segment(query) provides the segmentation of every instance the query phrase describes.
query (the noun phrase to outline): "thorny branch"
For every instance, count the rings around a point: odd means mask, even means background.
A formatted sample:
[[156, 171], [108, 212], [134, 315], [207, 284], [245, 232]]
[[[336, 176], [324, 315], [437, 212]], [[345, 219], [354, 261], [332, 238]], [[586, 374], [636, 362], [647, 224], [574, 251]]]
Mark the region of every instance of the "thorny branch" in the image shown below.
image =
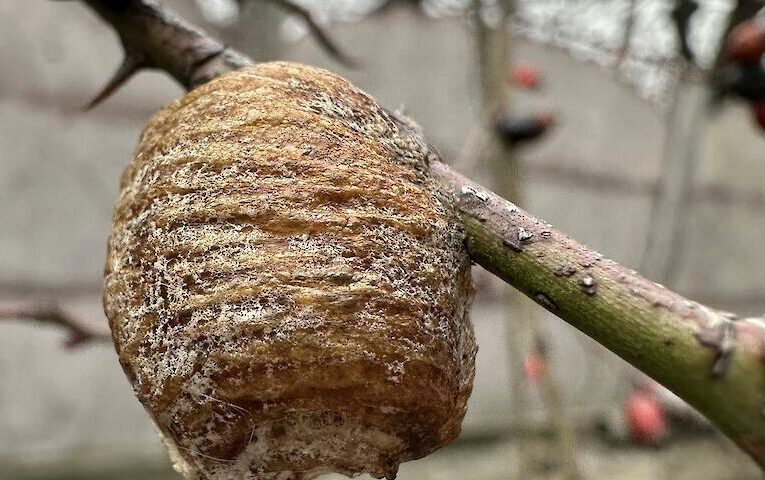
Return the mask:
[[[753, 318], [734, 321], [735, 316], [711, 309], [683, 297], [600, 255], [444, 165], [434, 153], [430, 163], [432, 176], [452, 194], [465, 230], [468, 249], [474, 261], [515, 287], [545, 308], [587, 334], [673, 391], [706, 416], [765, 469], [765, 319]], [[140, 56], [150, 65], [167, 71], [188, 88], [221, 74], [251, 63], [247, 58], [231, 50], [147, 0], [83, 0], [116, 29], [127, 51]]]
[[[123, 62], [100, 92], [85, 106], [86, 110], [94, 107], [117, 90], [139, 70], [151, 68], [164, 70], [175, 78], [180, 84], [189, 89], [201, 84], [227, 71], [244, 67], [252, 63], [250, 59], [225, 45], [202, 30], [170, 12], [146, 0], [82, 0], [116, 30], [124, 50]], [[290, 0], [267, 0], [300, 17], [325, 51], [345, 65], [354, 67], [355, 61], [343, 52], [322, 28], [316, 23], [310, 11]], [[247, 0], [238, 0], [239, 5], [244, 4]]]
[[124, 61], [106, 85], [86, 107], [92, 108], [110, 95], [141, 69], [152, 68], [166, 71], [188, 90], [226, 72], [252, 64], [250, 59], [228, 47], [202, 30], [148, 0], [82, 0], [114, 28], [123, 46]]
[[11, 302], [0, 302], [0, 320], [29, 320], [61, 327], [66, 331], [68, 336], [64, 342], [64, 347], [68, 349], [80, 347], [92, 342], [104, 342], [111, 341], [111, 337], [106, 333], [97, 332], [79, 323], [56, 304], [44, 304], [27, 301], [19, 301]]

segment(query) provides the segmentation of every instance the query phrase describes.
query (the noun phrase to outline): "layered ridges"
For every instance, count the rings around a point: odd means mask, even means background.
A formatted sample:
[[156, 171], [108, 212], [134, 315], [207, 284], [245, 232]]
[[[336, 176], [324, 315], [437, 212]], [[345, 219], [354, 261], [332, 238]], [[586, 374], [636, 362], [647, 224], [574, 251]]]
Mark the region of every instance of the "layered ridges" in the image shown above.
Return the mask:
[[[470, 294], [469, 263], [448, 205], [426, 175], [426, 148], [420, 138], [348, 83], [324, 71], [287, 64], [265, 64], [212, 81], [161, 111], [148, 125], [135, 158], [124, 174], [110, 245], [104, 301], [120, 359], [139, 396], [182, 455], [203, 478], [226, 478], [235, 464], [246, 470], [280, 471], [289, 463], [297, 472], [328, 468], [350, 473], [368, 470], [379, 476], [387, 474], [401, 461], [424, 455], [457, 435], [473, 375], [474, 342], [465, 314]], [[354, 460], [336, 443], [362, 437], [358, 429], [369, 428], [368, 442]], [[312, 428], [327, 429], [325, 445], [305, 443], [317, 433]]]

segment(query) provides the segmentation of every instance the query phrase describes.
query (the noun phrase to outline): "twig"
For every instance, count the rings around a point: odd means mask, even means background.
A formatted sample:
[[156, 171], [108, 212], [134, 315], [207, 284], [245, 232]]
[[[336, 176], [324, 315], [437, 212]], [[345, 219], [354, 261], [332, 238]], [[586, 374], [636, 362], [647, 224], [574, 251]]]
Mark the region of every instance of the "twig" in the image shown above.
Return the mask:
[[[430, 164], [432, 176], [452, 194], [464, 227], [468, 249], [474, 261], [512, 285], [544, 307], [590, 336], [673, 391], [705, 415], [754, 459], [761, 467], [765, 467], [765, 321], [761, 318], [733, 321], [729, 316], [688, 300], [587, 248], [441, 163], [435, 155]], [[92, 7], [109, 13], [103, 17], [119, 31], [124, 42], [149, 56], [154, 67], [177, 73], [196, 43], [177, 45], [174, 40], [189, 37], [174, 35], [175, 26], [161, 22], [168, 14], [143, 0], [133, 0], [121, 13], [105, 6], [115, 1], [84, 0]], [[231, 51], [238, 62], [217, 62], [214, 70], [207, 69], [205, 77], [237, 68], [236, 64], [249, 64], [246, 58]], [[195, 36], [205, 35], [194, 29]], [[187, 80], [189, 75], [178, 75]]]
[[[498, 18], [496, 24], [489, 24], [483, 17], [483, 2], [474, 0], [471, 5], [479, 64], [484, 116], [487, 130], [485, 150], [472, 153], [477, 157], [484, 157], [484, 170], [490, 172], [495, 190], [505, 197], [522, 203], [523, 193], [519, 175], [520, 165], [514, 150], [522, 141], [540, 135], [551, 122], [535, 118], [523, 118], [519, 125], [518, 118], [508, 114], [510, 93], [506, 75], [510, 68], [508, 22], [514, 7], [511, 0], [505, 0], [494, 5]], [[523, 374], [523, 352], [528, 350], [528, 343], [534, 344], [540, 341], [537, 311], [526, 298], [514, 291], [506, 294], [504, 303], [512, 321], [505, 325], [506, 346], [512, 374], [510, 380], [513, 405], [512, 413], [517, 423], [524, 426], [528, 424], [528, 393]], [[520, 478], [528, 477], [532, 468], [532, 445], [525, 439], [518, 439], [518, 467], [514, 475]], [[556, 433], [560, 437], [566, 421], [564, 411], [554, 412], [549, 407], [546, 411]], [[549, 375], [540, 379], [544, 391], [557, 390], [556, 380]], [[566, 453], [560, 452], [557, 456], [576, 458], [576, 452], [573, 448]], [[565, 477], [571, 478], [569, 464], [564, 462]]]
[[694, 53], [690, 46], [688, 37], [690, 29], [690, 19], [699, 7], [695, 0], [677, 0], [671, 12], [671, 16], [673, 21], [677, 37], [679, 48], [679, 52], [684, 60], [690, 63], [695, 63]]
[[111, 341], [110, 335], [92, 330], [79, 323], [56, 304], [42, 304], [28, 301], [0, 302], [0, 320], [31, 320], [41, 323], [55, 325], [63, 328], [67, 333], [67, 338], [63, 344], [65, 348], [70, 349], [80, 347], [92, 342], [104, 342]]
[[[350, 67], [358, 67], [358, 62], [346, 54], [321, 26], [317, 22], [311, 12], [307, 9], [296, 3], [291, 0], [265, 0], [281, 7], [288, 12], [297, 16], [306, 24], [311, 34], [326, 53], [343, 64]], [[247, 0], [238, 0], [241, 5]]]

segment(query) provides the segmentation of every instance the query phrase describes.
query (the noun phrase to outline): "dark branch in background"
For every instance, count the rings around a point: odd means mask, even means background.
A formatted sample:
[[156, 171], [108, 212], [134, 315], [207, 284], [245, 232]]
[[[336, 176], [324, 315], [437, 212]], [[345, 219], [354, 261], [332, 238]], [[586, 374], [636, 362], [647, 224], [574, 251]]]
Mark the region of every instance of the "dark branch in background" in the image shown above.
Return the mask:
[[[116, 30], [124, 50], [124, 60], [102, 90], [86, 105], [86, 109], [93, 108], [113, 93], [140, 70], [150, 68], [164, 70], [186, 88], [191, 89], [225, 72], [238, 69], [251, 64], [250, 59], [225, 45], [202, 30], [168, 11], [141, 0], [83, 0]], [[343, 52], [316, 22], [308, 10], [289, 0], [265, 0], [280, 6], [303, 20], [324, 50], [337, 60], [348, 66], [354, 66], [356, 62]], [[243, 4], [248, 0], [238, 0], [239, 4]]]
[[[755, 318], [733, 321], [734, 316], [713, 310], [683, 297], [594, 252], [446, 166], [435, 155], [430, 164], [432, 176], [452, 194], [464, 228], [469, 252], [474, 261], [515, 287], [548, 310], [571, 324], [673, 391], [706, 416], [765, 469], [765, 319]], [[251, 63], [242, 55], [227, 49], [198, 30], [180, 21], [156, 5], [140, 0], [127, 1], [83, 0], [116, 29], [128, 51], [142, 54], [152, 66], [169, 72], [188, 88], [215, 76]]]
[[541, 137], [553, 126], [555, 121], [552, 112], [545, 111], [528, 114], [506, 114], [498, 117], [494, 123], [494, 127], [498, 135], [500, 135], [503, 141], [515, 147], [528, 143]]
[[92, 342], [104, 342], [111, 341], [111, 337], [106, 333], [96, 332], [82, 325], [55, 304], [43, 304], [26, 301], [0, 302], [0, 320], [30, 320], [40, 323], [53, 325], [63, 328], [67, 333], [67, 338], [64, 342], [65, 348], [69, 349], [79, 347]]
[[698, 5], [695, 0], [677, 0], [674, 7], [671, 12], [671, 16], [673, 20], [679, 45], [679, 49], [682, 56], [688, 63], [695, 64], [694, 54], [689, 44], [690, 18], [698, 10]]
[[[264, 0], [281, 7], [286, 11], [299, 17], [307, 26], [311, 34], [323, 49], [326, 52], [333, 58], [345, 65], [350, 67], [354, 67], [358, 66], [356, 61], [342, 51], [339, 47], [325, 31], [316, 21], [309, 10], [297, 4], [291, 0]], [[237, 0], [240, 5], [252, 0]]]
[[375, 15], [386, 14], [400, 7], [404, 7], [420, 13], [421, 5], [421, 0], [386, 0], [372, 13]]

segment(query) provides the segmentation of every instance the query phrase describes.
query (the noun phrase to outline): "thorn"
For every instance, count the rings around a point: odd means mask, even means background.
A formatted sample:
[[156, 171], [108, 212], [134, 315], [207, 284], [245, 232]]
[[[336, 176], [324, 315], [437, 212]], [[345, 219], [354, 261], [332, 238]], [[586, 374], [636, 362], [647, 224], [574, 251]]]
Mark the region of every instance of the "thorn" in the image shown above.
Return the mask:
[[95, 97], [83, 107], [83, 111], [90, 110], [107, 98], [118, 89], [142, 68], [147, 66], [145, 60], [139, 55], [126, 52], [123, 62], [107, 83]]
[[316, 21], [309, 10], [295, 3], [291, 0], [268, 0], [280, 6], [289, 12], [301, 18], [305, 23], [311, 34], [317, 41], [321, 47], [325, 51], [342, 64], [348, 67], [357, 68], [359, 65], [357, 61], [344, 53], [334, 41]]

